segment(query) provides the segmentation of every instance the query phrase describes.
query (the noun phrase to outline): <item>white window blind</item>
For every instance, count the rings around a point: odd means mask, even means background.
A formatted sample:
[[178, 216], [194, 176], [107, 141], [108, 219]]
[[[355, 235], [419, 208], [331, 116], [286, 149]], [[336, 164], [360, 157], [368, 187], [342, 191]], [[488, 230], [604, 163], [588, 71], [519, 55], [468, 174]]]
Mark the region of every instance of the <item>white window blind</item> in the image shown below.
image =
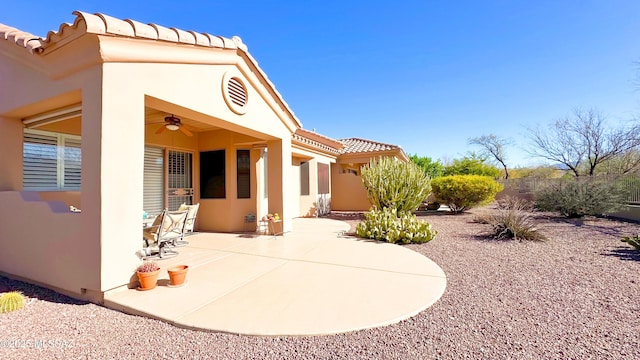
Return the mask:
[[25, 130], [23, 140], [23, 189], [28, 190], [80, 190], [81, 184], [81, 141], [79, 136], [32, 130]]
[[144, 179], [143, 202], [143, 208], [148, 214], [155, 215], [161, 213], [164, 207], [164, 152], [162, 148], [160, 148], [145, 146], [144, 163]]
[[63, 148], [62, 146], [64, 166], [63, 165], [64, 182], [63, 187], [66, 188], [80, 189], [81, 185], [81, 143], [80, 139], [74, 139], [66, 137], [62, 137]]

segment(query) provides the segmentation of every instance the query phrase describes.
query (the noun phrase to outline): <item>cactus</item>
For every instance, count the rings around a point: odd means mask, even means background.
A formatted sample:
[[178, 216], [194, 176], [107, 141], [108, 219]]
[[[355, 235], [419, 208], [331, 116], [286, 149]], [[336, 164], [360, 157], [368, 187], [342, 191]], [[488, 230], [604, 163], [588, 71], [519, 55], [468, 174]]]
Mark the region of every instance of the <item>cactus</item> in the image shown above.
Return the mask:
[[148, 272], [152, 272], [160, 270], [160, 266], [154, 261], [145, 261], [137, 267], [136, 271], [145, 273]]
[[0, 313], [6, 313], [17, 310], [21, 309], [25, 304], [25, 299], [23, 294], [17, 291], [13, 291], [1, 294], [0, 295]]
[[629, 244], [636, 248], [636, 249], [640, 251], [640, 235], [637, 235], [633, 237], [627, 237], [629, 236], [624, 237], [621, 241]]
[[378, 209], [388, 208], [397, 210], [397, 214], [407, 211], [415, 211], [418, 207], [429, 195], [431, 191], [430, 179], [421, 168], [411, 162], [405, 163], [389, 157], [384, 158], [382, 157], [378, 159], [372, 159], [370, 163], [361, 168], [361, 173], [362, 183], [367, 192], [368, 198], [372, 206]]

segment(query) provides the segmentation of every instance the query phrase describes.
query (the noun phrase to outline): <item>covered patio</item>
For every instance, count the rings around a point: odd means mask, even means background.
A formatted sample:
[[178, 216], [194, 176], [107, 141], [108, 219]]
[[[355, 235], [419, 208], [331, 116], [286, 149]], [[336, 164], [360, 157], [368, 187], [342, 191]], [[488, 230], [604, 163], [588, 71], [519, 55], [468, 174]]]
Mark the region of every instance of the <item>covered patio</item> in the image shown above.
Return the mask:
[[[136, 291], [133, 277], [130, 289], [117, 290], [105, 294], [104, 305], [128, 313], [156, 318], [185, 328], [253, 335], [316, 335], [340, 333], [392, 324], [408, 318], [427, 308], [440, 298], [446, 288], [446, 276], [440, 267], [429, 259], [405, 247], [342, 236], [350, 225], [340, 221], [320, 218], [295, 218], [293, 231], [279, 237], [238, 233], [199, 233], [188, 237], [190, 245], [179, 249], [180, 254], [176, 257], [158, 262], [162, 268], [158, 287], [150, 291]], [[186, 285], [176, 288], [170, 287], [166, 269], [177, 264], [187, 264], [190, 268]]]

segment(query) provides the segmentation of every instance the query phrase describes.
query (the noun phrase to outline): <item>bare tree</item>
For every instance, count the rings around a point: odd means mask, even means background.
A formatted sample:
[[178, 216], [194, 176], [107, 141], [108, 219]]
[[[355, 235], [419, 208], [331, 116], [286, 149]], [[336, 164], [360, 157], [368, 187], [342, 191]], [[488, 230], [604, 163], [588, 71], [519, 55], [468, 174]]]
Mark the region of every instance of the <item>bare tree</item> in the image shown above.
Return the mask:
[[479, 145], [482, 149], [480, 154], [487, 158], [493, 158], [503, 167], [505, 174], [505, 179], [509, 178], [508, 169], [506, 163], [506, 159], [505, 148], [511, 144], [510, 140], [499, 137], [493, 134], [489, 134], [469, 139], [469, 145]]
[[552, 123], [546, 130], [539, 127], [529, 130], [529, 136], [533, 147], [528, 151], [531, 155], [547, 159], [564, 165], [573, 172], [575, 176], [588, 175], [593, 175], [597, 166], [640, 147], [640, 124], [637, 120], [629, 127], [622, 126], [617, 128], [607, 126], [605, 117], [596, 109], [582, 110], [576, 109], [573, 116], [559, 119]]
[[598, 168], [596, 172], [598, 174], [625, 174], [633, 172], [638, 172], [640, 169], [640, 149], [634, 149], [618, 155], [602, 163]]

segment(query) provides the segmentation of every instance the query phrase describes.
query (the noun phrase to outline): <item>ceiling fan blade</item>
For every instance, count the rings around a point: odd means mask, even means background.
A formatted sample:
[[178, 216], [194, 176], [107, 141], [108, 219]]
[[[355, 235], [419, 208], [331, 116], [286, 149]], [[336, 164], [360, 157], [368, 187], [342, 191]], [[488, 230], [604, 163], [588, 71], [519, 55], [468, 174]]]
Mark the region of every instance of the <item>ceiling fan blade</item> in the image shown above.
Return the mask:
[[189, 136], [193, 136], [193, 133], [188, 130], [183, 126], [185, 125], [183, 125], [179, 127], [179, 130], [185, 134], [185, 135]]
[[154, 133], [156, 134], [160, 134], [166, 130], [166, 129], [165, 125], [163, 125]]

